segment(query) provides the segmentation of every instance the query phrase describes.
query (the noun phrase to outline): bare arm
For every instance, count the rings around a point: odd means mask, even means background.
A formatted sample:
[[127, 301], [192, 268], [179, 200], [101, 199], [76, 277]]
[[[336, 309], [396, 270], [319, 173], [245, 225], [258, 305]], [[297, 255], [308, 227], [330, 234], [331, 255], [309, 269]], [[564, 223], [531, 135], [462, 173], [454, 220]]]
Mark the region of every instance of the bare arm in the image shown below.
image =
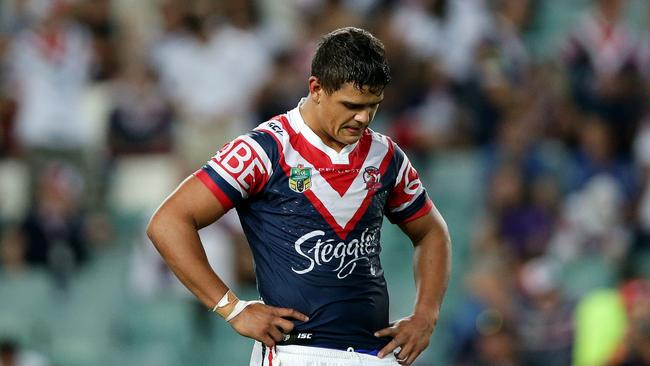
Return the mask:
[[415, 247], [414, 258], [414, 271], [416, 286], [416, 301], [414, 314], [423, 316], [431, 321], [433, 326], [437, 320], [439, 311], [448, 283], [451, 266], [451, 257], [450, 238], [446, 224], [435, 206], [430, 214], [401, 226], [403, 230], [411, 239]]
[[396, 322], [393, 326], [378, 331], [376, 335], [380, 337], [388, 336], [394, 338], [380, 351], [379, 358], [393, 351], [398, 347], [402, 347], [397, 357], [401, 365], [411, 365], [429, 344], [429, 340], [437, 321], [442, 300], [447, 287], [450, 270], [451, 254], [449, 233], [446, 225], [438, 210], [434, 207], [429, 214], [399, 226], [409, 236], [415, 248], [414, 255], [414, 271], [416, 287], [416, 300], [413, 314]]
[[[213, 308], [229, 290], [227, 286], [210, 267], [198, 234], [198, 230], [214, 222], [223, 216], [225, 209], [206, 187], [195, 176], [190, 176], [166, 199], [153, 215], [147, 229], [147, 234], [167, 264], [184, 285], [208, 308]], [[247, 307], [229, 323], [239, 333], [272, 346], [282, 338], [282, 332], [290, 332], [294, 324], [283, 317], [288, 317], [305, 321], [307, 317], [291, 309], [278, 308], [260, 304], [255, 304]]]
[[226, 212], [221, 205], [203, 185], [200, 181], [192, 176], [186, 179], [162, 204], [153, 215], [147, 228], [147, 234], [170, 268], [188, 289], [207, 307], [212, 308], [228, 290], [226, 286], [210, 267], [198, 234], [198, 230], [218, 220]]

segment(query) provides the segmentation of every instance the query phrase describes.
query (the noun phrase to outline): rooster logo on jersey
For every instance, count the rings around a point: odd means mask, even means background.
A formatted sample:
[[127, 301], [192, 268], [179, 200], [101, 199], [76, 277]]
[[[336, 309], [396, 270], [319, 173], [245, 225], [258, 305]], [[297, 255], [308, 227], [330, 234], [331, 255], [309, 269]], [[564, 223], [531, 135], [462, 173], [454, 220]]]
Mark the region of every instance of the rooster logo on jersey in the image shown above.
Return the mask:
[[378, 168], [373, 166], [369, 166], [365, 168], [363, 176], [364, 181], [366, 184], [366, 189], [369, 191], [374, 192], [380, 189], [382, 185], [380, 181], [381, 174]]
[[304, 167], [302, 164], [298, 164], [297, 167], [292, 167], [290, 171], [289, 182], [289, 186], [291, 190], [298, 193], [302, 193], [310, 188], [311, 188], [311, 167]]

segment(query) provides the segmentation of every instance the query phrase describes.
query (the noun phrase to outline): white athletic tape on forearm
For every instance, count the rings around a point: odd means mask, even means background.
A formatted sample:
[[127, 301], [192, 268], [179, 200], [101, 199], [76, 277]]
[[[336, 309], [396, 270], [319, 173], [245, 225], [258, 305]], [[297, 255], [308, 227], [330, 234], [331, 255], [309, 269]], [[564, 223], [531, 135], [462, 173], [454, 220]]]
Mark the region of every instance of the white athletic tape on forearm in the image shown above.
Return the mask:
[[[229, 303], [229, 294], [232, 291], [228, 290], [213, 308], [212, 311], [213, 312], [217, 313], [217, 310], [220, 308], [227, 306]], [[233, 292], [233, 297], [236, 298], [236, 297]]]
[[230, 314], [225, 320], [229, 322], [231, 320], [241, 313], [247, 306], [258, 303], [263, 303], [260, 300], [248, 301], [239, 300], [235, 305], [234, 309], [233, 310]]

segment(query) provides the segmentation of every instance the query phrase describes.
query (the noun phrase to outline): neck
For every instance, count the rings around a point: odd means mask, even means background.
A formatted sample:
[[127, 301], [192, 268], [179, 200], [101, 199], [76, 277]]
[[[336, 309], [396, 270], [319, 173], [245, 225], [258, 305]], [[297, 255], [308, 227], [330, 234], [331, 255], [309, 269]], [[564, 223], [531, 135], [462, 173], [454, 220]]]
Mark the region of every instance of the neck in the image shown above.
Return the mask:
[[299, 111], [305, 123], [321, 140], [325, 145], [333, 149], [337, 152], [340, 152], [347, 145], [339, 142], [331, 138], [326, 132], [319, 128], [317, 123], [318, 117], [315, 104], [311, 99], [307, 98], [307, 100], [299, 107]]

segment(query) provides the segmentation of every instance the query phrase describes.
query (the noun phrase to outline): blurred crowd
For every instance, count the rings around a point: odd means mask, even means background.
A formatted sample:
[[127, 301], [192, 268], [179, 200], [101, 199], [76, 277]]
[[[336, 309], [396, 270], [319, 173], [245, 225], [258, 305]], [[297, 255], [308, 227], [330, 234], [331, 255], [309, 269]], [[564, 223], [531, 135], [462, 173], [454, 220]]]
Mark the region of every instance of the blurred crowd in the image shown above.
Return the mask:
[[[540, 15], [550, 0], [255, 0], [225, 1], [197, 0], [2, 0], [0, 7], [0, 278], [24, 271], [45, 270], [63, 294], [70, 277], [117, 239], [119, 217], [138, 212], [142, 221], [178, 182], [196, 169], [227, 141], [271, 117], [293, 108], [306, 93], [311, 57], [320, 35], [339, 27], [353, 25], [368, 29], [384, 42], [393, 77], [372, 127], [395, 138], [421, 170], [429, 169], [430, 157], [457, 151], [473, 151], [480, 161], [481, 180], [474, 183], [483, 200], [466, 226], [474, 233], [469, 245], [471, 254], [462, 270], [464, 296], [459, 306], [449, 311], [441, 331], [449, 332], [448, 354], [455, 365], [650, 365], [650, 16], [650, 7], [630, 0], [584, 0], [569, 26], [541, 53], [537, 35], [548, 31]], [[236, 217], [203, 233], [215, 252], [210, 258], [229, 282], [252, 283], [251, 269]], [[136, 229], [133, 252], [132, 287], [151, 294], [168, 282], [157, 256]], [[637, 25], [624, 16], [630, 4], [643, 13]], [[15, 350], [14, 343], [0, 350], [0, 365], [14, 365], [4, 350]]]

